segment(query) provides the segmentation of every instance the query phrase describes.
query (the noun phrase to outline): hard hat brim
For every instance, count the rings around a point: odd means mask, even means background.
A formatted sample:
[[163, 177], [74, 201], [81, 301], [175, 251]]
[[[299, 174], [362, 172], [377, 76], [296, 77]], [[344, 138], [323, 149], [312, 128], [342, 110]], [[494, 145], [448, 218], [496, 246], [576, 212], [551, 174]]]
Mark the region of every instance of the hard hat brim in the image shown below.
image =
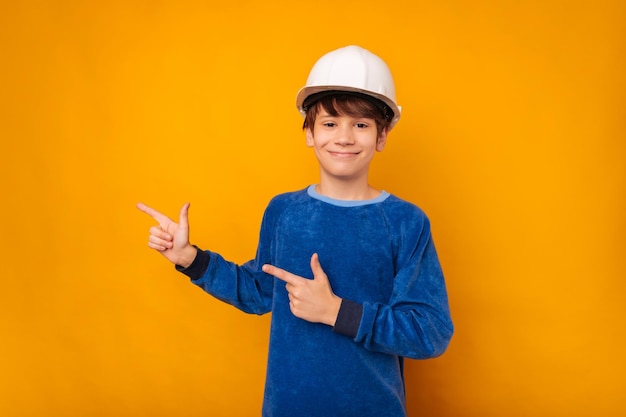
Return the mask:
[[349, 92], [362, 94], [371, 97], [380, 101], [390, 108], [393, 113], [389, 126], [390, 130], [398, 121], [401, 114], [401, 107], [384, 95], [367, 90], [346, 86], [341, 86], [326, 85], [322, 86], [309, 86], [301, 88], [298, 92], [296, 98], [296, 106], [302, 117], [306, 117], [306, 109], [304, 108], [304, 104], [307, 98], [315, 94], [325, 92], [329, 93], [333, 91], [342, 92]]

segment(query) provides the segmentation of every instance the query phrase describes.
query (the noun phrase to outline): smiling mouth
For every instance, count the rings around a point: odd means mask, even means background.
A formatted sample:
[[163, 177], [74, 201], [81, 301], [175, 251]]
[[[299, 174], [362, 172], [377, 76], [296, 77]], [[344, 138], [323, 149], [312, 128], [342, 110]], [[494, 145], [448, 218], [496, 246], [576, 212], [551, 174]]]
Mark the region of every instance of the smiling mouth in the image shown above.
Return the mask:
[[359, 154], [359, 152], [335, 152], [329, 151], [329, 153], [333, 156], [341, 158], [347, 158], [355, 156]]

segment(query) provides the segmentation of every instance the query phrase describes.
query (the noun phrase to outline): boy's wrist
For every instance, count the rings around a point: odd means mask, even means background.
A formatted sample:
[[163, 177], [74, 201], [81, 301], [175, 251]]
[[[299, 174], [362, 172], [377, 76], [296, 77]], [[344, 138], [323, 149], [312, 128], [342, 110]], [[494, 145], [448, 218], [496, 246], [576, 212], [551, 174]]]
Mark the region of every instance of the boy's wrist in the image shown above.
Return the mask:
[[329, 310], [327, 324], [333, 327], [335, 326], [340, 309], [341, 308], [342, 300], [339, 296], [334, 296], [333, 302], [330, 309]]
[[209, 253], [194, 245], [193, 247], [195, 250], [195, 257], [191, 263], [191, 264], [186, 267], [176, 264], [175, 269], [189, 277], [193, 281], [202, 278], [206, 271], [208, 267], [210, 261], [210, 257]]
[[188, 245], [183, 251], [178, 262], [175, 264], [183, 268], [188, 268], [192, 264], [195, 259], [197, 255], [198, 249], [194, 246]]

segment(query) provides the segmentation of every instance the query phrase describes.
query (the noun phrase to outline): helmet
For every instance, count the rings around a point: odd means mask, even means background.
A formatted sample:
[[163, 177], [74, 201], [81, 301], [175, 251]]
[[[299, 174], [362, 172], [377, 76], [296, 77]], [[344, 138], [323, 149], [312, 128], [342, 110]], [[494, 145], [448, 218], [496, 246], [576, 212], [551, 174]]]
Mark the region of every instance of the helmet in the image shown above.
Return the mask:
[[401, 107], [396, 104], [395, 88], [393, 79], [389, 68], [381, 58], [358, 46], [347, 46], [328, 53], [321, 57], [314, 65], [309, 75], [305, 86], [297, 92], [296, 103], [297, 108], [304, 118], [307, 108], [311, 103], [305, 101], [310, 97], [314, 100], [313, 94], [338, 91], [364, 94], [368, 98], [373, 98], [382, 103], [391, 111], [389, 130], [395, 125], [400, 117]]

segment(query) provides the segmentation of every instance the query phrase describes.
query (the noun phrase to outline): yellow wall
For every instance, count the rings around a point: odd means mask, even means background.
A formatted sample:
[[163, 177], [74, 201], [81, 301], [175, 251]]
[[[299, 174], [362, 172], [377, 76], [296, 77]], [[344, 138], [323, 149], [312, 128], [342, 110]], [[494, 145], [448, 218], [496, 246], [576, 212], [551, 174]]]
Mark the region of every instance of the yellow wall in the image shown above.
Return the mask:
[[372, 183], [422, 206], [430, 216], [446, 276], [457, 330], [448, 352], [436, 361], [409, 361], [407, 372], [409, 405], [411, 416], [604, 416], [625, 414], [626, 361], [624, 353], [626, 215], [625, 33], [626, 9], [623, 1], [357, 1], [277, 2], [254, 0], [234, 2], [154, 1], [3, 1], [0, 7], [0, 90], [1, 182], [0, 407], [1, 416], [258, 416], [262, 395], [269, 318], [245, 315], [206, 296], [145, 245], [151, 220], [133, 208], [141, 200], [174, 216], [185, 201], [191, 201], [192, 241], [241, 263], [253, 255], [263, 207], [274, 194], [303, 187], [317, 180], [314, 156], [305, 146], [293, 100], [314, 60], [326, 51], [355, 42], [382, 56], [394, 70], [403, 117], [373, 166]]

